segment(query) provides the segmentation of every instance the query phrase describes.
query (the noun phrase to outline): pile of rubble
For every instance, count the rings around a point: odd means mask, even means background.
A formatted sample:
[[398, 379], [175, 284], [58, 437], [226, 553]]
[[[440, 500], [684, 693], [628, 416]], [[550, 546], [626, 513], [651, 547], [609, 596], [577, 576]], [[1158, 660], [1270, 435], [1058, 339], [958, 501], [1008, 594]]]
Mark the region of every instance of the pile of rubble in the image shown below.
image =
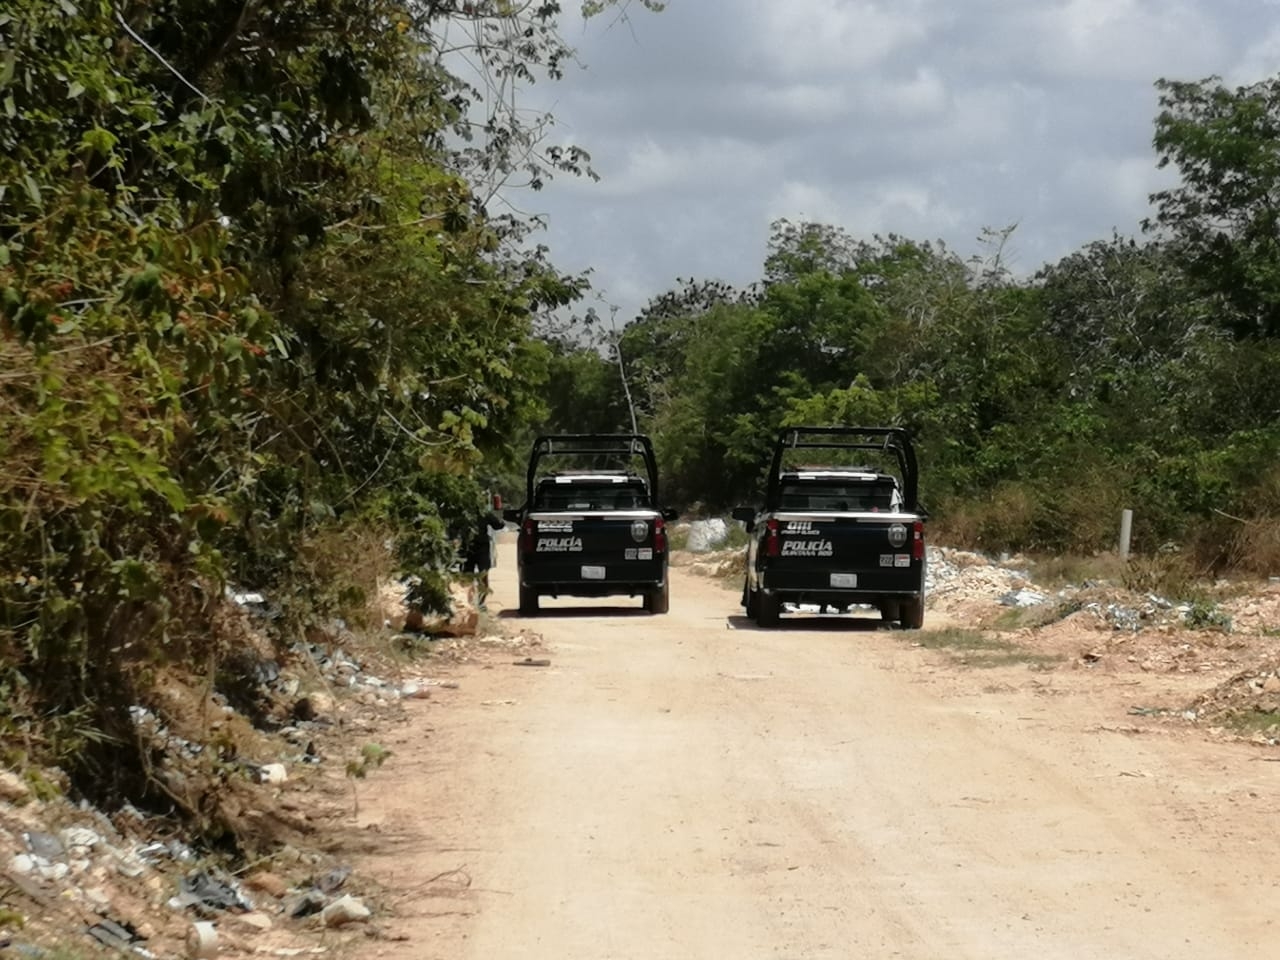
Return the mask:
[[0, 938], [0, 950], [36, 959], [67, 956], [41, 946], [41, 942], [62, 941], [68, 931], [78, 929], [87, 941], [146, 958], [179, 955], [185, 942], [188, 955], [200, 957], [239, 951], [291, 956], [304, 951], [288, 946], [306, 926], [333, 929], [370, 918], [373, 912], [361, 900], [341, 891], [350, 871], [344, 867], [321, 870], [321, 857], [286, 848], [276, 858], [304, 875], [294, 883], [266, 870], [258, 870], [238, 881], [207, 862], [181, 840], [153, 838], [166, 824], [126, 807], [112, 819], [90, 808], [58, 799], [42, 802], [29, 782], [5, 770], [0, 773], [0, 850], [10, 851], [0, 864], [0, 879], [11, 887], [4, 897], [6, 926], [19, 928]]
[[[434, 667], [482, 655], [483, 648], [526, 649], [538, 643], [533, 636], [478, 636], [482, 621], [465, 589], [455, 596], [454, 614], [436, 625], [447, 628], [430, 635], [384, 631], [377, 642], [366, 643], [337, 621], [289, 648], [277, 661], [257, 628], [274, 613], [262, 596], [241, 591], [229, 598], [240, 617], [235, 691], [210, 689], [205, 680], [173, 674], [157, 685], [155, 702], [130, 708], [137, 733], [148, 745], [155, 781], [171, 791], [217, 798], [219, 821], [246, 827], [241, 839], [270, 856], [242, 878], [225, 873], [220, 858], [203, 855], [174, 837], [175, 822], [126, 808], [111, 817], [64, 799], [68, 786], [55, 772], [28, 770], [22, 776], [0, 768], [0, 955], [55, 959], [68, 934], [140, 957], [207, 956], [236, 953], [295, 956], [332, 949], [315, 946], [313, 932], [367, 924], [377, 916], [377, 905], [347, 891], [350, 869], [306, 848], [317, 818], [349, 816], [347, 779], [354, 775], [347, 757], [351, 730], [371, 729], [382, 718], [397, 717], [403, 701], [424, 699], [459, 685]], [[406, 641], [430, 643], [431, 659], [410, 670], [392, 648]], [[292, 798], [294, 789], [307, 792], [307, 802]], [[315, 790], [333, 795], [325, 804]]]
[[[992, 560], [984, 555], [973, 552], [930, 545], [927, 551], [926, 584], [927, 595], [935, 599], [961, 595], [966, 600], [996, 601], [1003, 596], [1014, 595], [1033, 586], [1029, 574], [1024, 570]], [[1034, 601], [1039, 602], [1044, 595], [1032, 590]]]
[[1274, 745], [1280, 742], [1280, 659], [1274, 658], [1238, 673], [1204, 693], [1191, 704], [1188, 713], [1194, 715], [1198, 722], [1210, 724], [1225, 725], [1259, 743]]
[[746, 548], [731, 548], [690, 556], [675, 555], [672, 559], [672, 564], [685, 568], [694, 575], [728, 581], [741, 580], [745, 576]]

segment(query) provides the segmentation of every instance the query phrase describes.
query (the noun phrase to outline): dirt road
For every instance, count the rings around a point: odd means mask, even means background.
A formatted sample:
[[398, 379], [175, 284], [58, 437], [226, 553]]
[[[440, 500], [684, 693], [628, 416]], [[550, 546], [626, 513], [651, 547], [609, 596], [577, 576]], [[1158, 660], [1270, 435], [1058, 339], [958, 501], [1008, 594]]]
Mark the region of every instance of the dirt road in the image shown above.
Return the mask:
[[[542, 633], [549, 667], [515, 667], [510, 654], [456, 669], [459, 688], [418, 705], [390, 763], [365, 786], [360, 818], [379, 842], [359, 868], [398, 891], [390, 931], [407, 939], [377, 946], [379, 956], [487, 960], [605, 958], [1099, 958], [1255, 958], [1276, 952], [1277, 847], [1274, 824], [1280, 764], [1260, 762], [1245, 748], [1179, 737], [1133, 736], [1099, 722], [1124, 694], [1081, 688], [1025, 670], [964, 671], [911, 644], [908, 634], [837, 620], [784, 623], [782, 630], [758, 631], [740, 617], [734, 590], [675, 570], [670, 615], [649, 617], [633, 602], [551, 601], [536, 621], [503, 620]], [[513, 557], [508, 546], [494, 577], [494, 599], [514, 607]]]

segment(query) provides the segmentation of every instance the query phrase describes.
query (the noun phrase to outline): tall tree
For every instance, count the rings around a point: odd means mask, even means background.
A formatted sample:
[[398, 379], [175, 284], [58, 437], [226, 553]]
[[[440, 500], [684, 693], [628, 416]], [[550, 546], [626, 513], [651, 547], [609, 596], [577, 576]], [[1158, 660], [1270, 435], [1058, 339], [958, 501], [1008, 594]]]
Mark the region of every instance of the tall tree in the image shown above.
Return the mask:
[[1191, 278], [1222, 305], [1222, 324], [1238, 337], [1280, 337], [1280, 149], [1280, 76], [1231, 90], [1214, 76], [1197, 82], [1158, 81], [1160, 110], [1153, 139], [1161, 167], [1174, 166], [1182, 183], [1151, 195], [1157, 211], [1147, 225], [1167, 233]]

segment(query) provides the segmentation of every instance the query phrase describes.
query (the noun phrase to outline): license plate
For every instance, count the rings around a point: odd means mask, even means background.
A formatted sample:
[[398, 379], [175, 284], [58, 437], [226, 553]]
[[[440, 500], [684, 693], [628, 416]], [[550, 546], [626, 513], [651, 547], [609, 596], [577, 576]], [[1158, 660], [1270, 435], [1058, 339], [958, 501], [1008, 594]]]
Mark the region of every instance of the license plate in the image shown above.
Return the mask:
[[606, 569], [604, 566], [586, 565], [581, 566], [581, 575], [584, 580], [601, 580], [605, 579], [606, 573]]
[[857, 584], [857, 575], [849, 573], [832, 573], [830, 576], [830, 586], [834, 588], [856, 588]]

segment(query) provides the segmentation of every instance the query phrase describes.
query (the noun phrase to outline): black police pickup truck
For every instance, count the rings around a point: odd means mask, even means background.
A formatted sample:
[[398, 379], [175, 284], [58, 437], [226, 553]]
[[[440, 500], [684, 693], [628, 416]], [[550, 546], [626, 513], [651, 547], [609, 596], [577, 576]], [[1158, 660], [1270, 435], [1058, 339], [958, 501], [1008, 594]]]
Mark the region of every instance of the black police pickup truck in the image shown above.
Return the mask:
[[[904, 429], [892, 427], [799, 427], [783, 430], [776, 440], [763, 508], [741, 507], [733, 511], [734, 518], [745, 522], [750, 535], [743, 600], [748, 615], [762, 627], [777, 626], [784, 604], [809, 604], [843, 611], [858, 603], [877, 607], [883, 619], [913, 630], [923, 626], [926, 570], [924, 527], [927, 515], [918, 502], [918, 467], [910, 437]], [[795, 460], [854, 460], [858, 463], [874, 462], [879, 465], [798, 466]]]
[[[667, 521], [675, 519], [674, 511], [659, 509], [656, 461], [650, 439], [641, 435], [584, 434], [541, 436], [535, 441], [528, 463], [525, 505], [504, 511], [505, 518], [519, 525], [518, 558], [520, 614], [536, 614], [541, 596], [642, 596], [644, 609], [656, 614], [669, 611]], [[553, 459], [569, 463], [574, 468], [544, 473], [545, 462]], [[645, 467], [643, 476], [632, 469], [637, 460]]]

